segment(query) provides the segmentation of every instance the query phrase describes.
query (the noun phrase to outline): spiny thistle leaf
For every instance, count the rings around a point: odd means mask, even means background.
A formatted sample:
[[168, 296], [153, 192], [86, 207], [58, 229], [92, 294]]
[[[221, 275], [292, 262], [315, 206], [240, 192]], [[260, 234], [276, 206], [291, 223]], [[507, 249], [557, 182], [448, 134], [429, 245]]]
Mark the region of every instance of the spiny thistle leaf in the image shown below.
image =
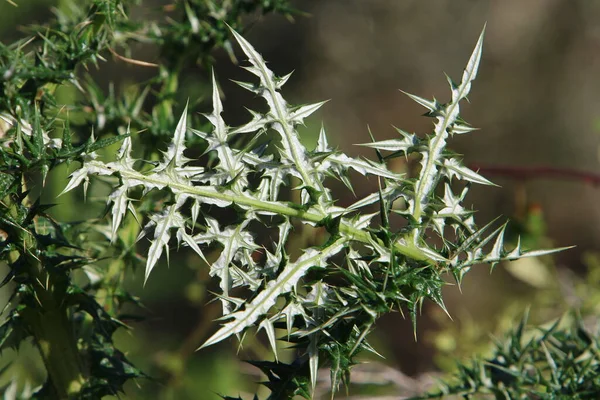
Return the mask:
[[295, 262], [287, 265], [284, 271], [274, 280], [268, 282], [266, 288], [259, 292], [257, 296], [248, 303], [246, 305], [245, 309], [229, 315], [233, 321], [225, 323], [223, 327], [206, 341], [200, 348], [206, 347], [219, 342], [230, 336], [241, 332], [245, 329], [253, 325], [261, 315], [267, 314], [279, 296], [294, 290], [298, 281], [299, 281], [309, 268], [316, 267], [325, 268], [327, 259], [341, 251], [344, 246], [344, 240], [341, 239], [328, 247], [319, 251], [315, 249], [309, 249]]
[[[434, 113], [436, 121], [433, 135], [429, 137], [428, 150], [422, 152], [421, 169], [415, 188], [414, 204], [411, 205], [411, 210], [416, 221], [420, 223], [425, 212], [429, 205], [431, 195], [439, 178], [437, 165], [442, 159], [442, 155], [451, 128], [457, 120], [459, 113], [459, 104], [468, 94], [471, 88], [471, 84], [477, 74], [479, 63], [481, 58], [484, 32], [482, 32], [464, 71], [461, 83], [457, 85], [452, 85], [452, 101], [445, 105], [441, 105], [436, 102], [427, 102], [416, 99], [414, 95], [410, 97]], [[415, 229], [415, 238], [419, 230]]]
[[190, 160], [184, 157], [183, 153], [185, 149], [185, 142], [187, 127], [187, 110], [188, 106], [187, 103], [177, 126], [172, 140], [168, 147], [167, 151], [163, 155], [163, 160], [157, 169], [159, 171], [164, 170], [168, 170], [169, 173], [173, 173], [176, 168], [184, 167], [182, 166]]
[[[270, 112], [264, 122], [273, 123], [273, 128], [281, 137], [283, 148], [282, 157], [295, 165], [304, 185], [318, 189], [322, 185], [314, 179], [308, 171], [312, 168], [308, 163], [307, 157], [299, 138], [295, 127], [302, 119], [318, 109], [324, 103], [319, 103], [296, 111], [291, 111], [286, 102], [278, 91], [283, 84], [276, 83], [277, 79], [272, 71], [268, 69], [261, 55], [240, 35], [232, 30], [233, 35], [253, 66], [245, 69], [260, 78], [260, 85], [256, 92], [264, 98], [270, 108]], [[283, 81], [288, 81], [286, 77]]]

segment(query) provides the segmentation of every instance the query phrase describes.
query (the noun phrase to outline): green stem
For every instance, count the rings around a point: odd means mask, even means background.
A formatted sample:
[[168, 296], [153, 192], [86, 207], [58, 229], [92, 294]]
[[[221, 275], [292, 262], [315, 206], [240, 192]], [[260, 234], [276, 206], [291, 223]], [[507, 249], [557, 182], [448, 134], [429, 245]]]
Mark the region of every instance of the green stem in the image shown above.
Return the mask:
[[28, 323], [33, 332], [35, 341], [45, 365], [57, 399], [66, 399], [71, 398], [80, 392], [85, 382], [81, 362], [77, 350], [74, 337], [65, 307], [57, 306], [53, 301], [49, 301], [49, 296], [42, 295], [40, 299], [43, 305], [44, 310], [28, 309], [23, 310], [23, 316]]
[[[168, 186], [176, 192], [191, 194], [195, 196], [221, 200], [260, 210], [300, 219], [307, 222], [318, 223], [328, 216], [317, 211], [301, 209], [293, 206], [288, 203], [260, 200], [250, 197], [236, 194], [230, 191], [220, 191], [210, 186], [193, 186], [187, 183], [181, 183], [174, 179], [166, 181], [157, 177], [157, 175], [145, 175], [136, 171], [126, 170], [114, 170], [123, 177], [150, 183], [159, 187]], [[394, 243], [394, 249], [398, 253], [415, 260], [436, 263], [429, 257], [410, 240], [399, 240]], [[343, 218], [339, 226], [339, 231], [353, 240], [359, 241], [367, 244], [379, 240], [375, 238], [367, 231], [353, 227]], [[111, 168], [107, 164], [102, 164], [102, 168]]]
[[[77, 343], [69, 316], [66, 300], [66, 294], [69, 283], [68, 273], [63, 271], [52, 273], [46, 269], [43, 258], [36, 256], [38, 244], [34, 235], [23, 229], [14, 229], [8, 233], [15, 238], [15, 243], [21, 244], [21, 249], [12, 251], [7, 258], [10, 264], [21, 264], [24, 268], [30, 281], [31, 291], [27, 291], [23, 298], [25, 307], [20, 311], [24, 321], [29, 331], [34, 337], [34, 341], [39, 350], [47, 371], [52, 397], [60, 400], [72, 398], [79, 394], [85, 382], [84, 368], [78, 352]], [[19, 208], [7, 201], [7, 214], [14, 218]]]
[[56, 277], [44, 270], [42, 264], [30, 254], [26, 257], [33, 282], [33, 293], [37, 306], [23, 308], [22, 315], [32, 333], [45, 365], [56, 399], [70, 399], [80, 392], [85, 382], [83, 366], [78, 351], [76, 341], [71, 322], [68, 315], [68, 310], [64, 301], [66, 285], [62, 279]]

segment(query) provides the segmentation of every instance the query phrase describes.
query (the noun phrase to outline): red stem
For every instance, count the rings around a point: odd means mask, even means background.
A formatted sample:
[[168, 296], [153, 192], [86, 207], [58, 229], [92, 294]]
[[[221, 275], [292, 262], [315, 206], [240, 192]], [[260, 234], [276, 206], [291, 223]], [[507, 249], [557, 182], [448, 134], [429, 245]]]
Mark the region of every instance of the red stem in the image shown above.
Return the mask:
[[469, 168], [487, 176], [503, 176], [518, 180], [525, 180], [549, 178], [558, 178], [581, 181], [595, 186], [600, 185], [600, 174], [590, 172], [564, 168], [544, 166], [499, 166], [480, 164], [470, 164]]

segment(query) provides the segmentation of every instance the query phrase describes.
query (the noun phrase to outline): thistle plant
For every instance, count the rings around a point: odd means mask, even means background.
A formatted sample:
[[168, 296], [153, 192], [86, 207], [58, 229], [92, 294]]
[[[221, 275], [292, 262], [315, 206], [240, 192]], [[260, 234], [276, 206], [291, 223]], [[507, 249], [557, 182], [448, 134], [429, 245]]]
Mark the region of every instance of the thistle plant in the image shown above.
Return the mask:
[[[261, 56], [239, 33], [231, 31], [250, 64], [245, 68], [255, 79], [238, 85], [265, 100], [268, 111], [252, 111], [249, 123], [230, 128], [221, 116], [223, 108], [216, 79], [213, 73], [212, 112], [205, 115], [210, 129], [198, 130], [189, 127], [187, 106], [160, 161], [147, 163], [132, 157], [134, 140], [128, 131], [114, 160], [102, 161], [94, 151], [87, 152], [81, 167], [72, 173], [64, 193], [88, 184], [90, 176], [109, 176], [110, 237], [115, 241], [129, 211], [144, 225], [138, 239], [149, 239], [145, 270], [146, 281], [159, 260], [175, 245], [191, 247], [210, 268], [210, 273], [219, 283], [222, 308], [221, 327], [198, 348], [202, 349], [234, 336], [241, 339], [250, 330], [264, 330], [276, 360], [252, 362], [266, 373], [272, 398], [311, 397], [319, 367], [330, 367], [333, 393], [348, 378], [359, 351], [375, 351], [366, 340], [380, 315], [393, 311], [408, 312], [415, 328], [418, 311], [427, 298], [445, 310], [442, 291], [448, 273], [459, 283], [473, 265], [549, 254], [563, 249], [529, 251], [520, 246], [506, 250], [504, 243], [505, 224], [495, 227], [493, 221], [480, 228], [475, 223], [473, 211], [463, 204], [471, 184], [494, 185], [489, 180], [464, 165], [460, 156], [446, 148], [447, 141], [455, 135], [467, 134], [475, 130], [459, 116], [461, 101], [466, 100], [477, 74], [483, 46], [482, 33], [458, 83], [448, 78], [452, 98], [446, 103], [406, 94], [423, 107], [434, 121], [433, 132], [420, 136], [397, 129], [398, 138], [362, 144], [375, 150], [376, 160], [351, 157], [331, 147], [323, 127], [315, 149], [307, 149], [299, 138], [298, 127], [325, 103], [291, 106], [280, 92], [291, 75], [275, 76]], [[344, 208], [337, 203], [329, 181], [340, 180], [351, 190], [356, 183], [352, 170], [377, 182], [380, 189]], [[298, 257], [289, 257], [289, 239], [302, 225], [323, 228], [328, 235], [319, 246], [303, 249]], [[396, 157], [419, 160], [420, 170], [414, 177], [392, 171], [386, 163]], [[293, 344], [298, 356], [290, 365], [278, 361], [277, 340]], [[200, 142], [209, 164], [188, 157], [188, 143]], [[136, 202], [150, 196], [164, 206], [157, 210], [136, 210]], [[222, 249], [217, 259], [208, 263], [205, 251], [216, 244]], [[283, 187], [298, 194], [296, 202], [287, 200]], [[403, 219], [403, 224], [391, 223], [395, 214]], [[271, 233], [265, 238], [264, 227]]]

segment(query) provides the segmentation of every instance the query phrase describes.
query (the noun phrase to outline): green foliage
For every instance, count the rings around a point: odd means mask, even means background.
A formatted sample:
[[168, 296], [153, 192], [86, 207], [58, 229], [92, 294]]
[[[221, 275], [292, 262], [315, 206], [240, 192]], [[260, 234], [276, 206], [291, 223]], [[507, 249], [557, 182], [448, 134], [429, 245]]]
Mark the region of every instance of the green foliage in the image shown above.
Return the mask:
[[[1, 286], [11, 283], [14, 290], [0, 332], [0, 349], [17, 348], [23, 340], [32, 337], [40, 352], [48, 373], [48, 380], [43, 387], [26, 391], [23, 395], [41, 398], [98, 398], [107, 394], [117, 394], [128, 379], [143, 376], [113, 344], [112, 336], [117, 328], [128, 328], [120, 319], [121, 310], [126, 303], [137, 303], [137, 299], [124, 291], [122, 285], [124, 274], [138, 263], [140, 258], [133, 247], [139, 227], [130, 226], [112, 237], [112, 243], [103, 240], [103, 228], [100, 221], [65, 223], [54, 219], [48, 211], [53, 206], [40, 203], [49, 172], [61, 164], [91, 160], [100, 151], [128, 137], [128, 128], [147, 129], [145, 154], [151, 159], [156, 151], [153, 142], [170, 131], [178, 74], [189, 63], [208, 63], [212, 49], [220, 47], [229, 48], [227, 25], [241, 28], [240, 19], [249, 13], [292, 12], [285, 1], [186, 1], [171, 7], [168, 23], [150, 20], [137, 22], [129, 19], [128, 12], [134, 3], [120, 0], [89, 1], [84, 7], [73, 4], [56, 11], [56, 19], [47, 25], [26, 27], [28, 36], [11, 44], [0, 44], [0, 231], [0, 259], [8, 265], [9, 271]], [[99, 69], [107, 54], [116, 54], [120, 47], [128, 48], [135, 42], [152, 43], [161, 54], [164, 63], [142, 92], [133, 97], [130, 93], [120, 94], [111, 89], [107, 97], [86, 71], [91, 65]], [[61, 105], [56, 91], [58, 87], [77, 90], [79, 100], [75, 104]], [[159, 66], [116, 55], [122, 61], [144, 66]], [[101, 268], [100, 256], [114, 258], [108, 266]], [[84, 285], [74, 279], [79, 270], [87, 276]], [[16, 381], [12, 381], [7, 391], [17, 396]]]
[[[590, 253], [585, 255], [583, 261], [587, 268], [586, 274], [579, 276], [567, 270], [551, 270], [537, 259], [526, 259], [537, 261], [531, 265], [519, 265], [521, 261], [511, 264], [507, 270], [512, 276], [527, 284], [526, 294], [510, 299], [503, 299], [500, 310], [494, 310], [494, 321], [496, 328], [487, 329], [467, 318], [465, 327], [455, 328], [457, 324], [453, 322], [451, 327], [447, 327], [436, 338], [439, 344], [448, 343], [446, 357], [439, 360], [444, 364], [452, 363], [452, 375], [440, 384], [437, 390], [419, 398], [457, 397], [470, 398], [527, 398], [550, 399], [562, 398], [585, 399], [597, 398], [600, 393], [600, 382], [597, 378], [599, 328], [598, 321], [599, 272], [598, 255]], [[526, 209], [517, 228], [512, 228], [512, 234], [520, 233], [524, 241], [539, 243], [550, 241], [546, 235], [544, 218], [538, 204]], [[524, 302], [530, 305], [515, 329], [515, 315], [522, 315]], [[490, 329], [498, 339], [489, 340]]]
[[482, 360], [478, 359], [459, 365], [459, 369], [451, 383], [443, 384], [440, 391], [420, 398], [427, 399], [453, 395], [459, 395], [465, 398], [523, 399], [527, 398], [548, 399], [566, 398], [571, 399], [596, 399], [600, 394], [600, 381], [598, 373], [598, 365], [600, 365], [598, 332], [590, 330], [579, 316], [567, 316], [565, 324], [560, 325], [560, 319], [547, 328], [538, 328], [531, 332], [526, 329], [527, 313], [516, 328], [511, 331], [504, 342], [497, 341], [492, 357]]
[[[209, 274], [219, 280], [222, 327], [199, 347], [208, 347], [233, 336], [241, 337], [251, 330], [264, 330], [277, 360], [252, 362], [265, 373], [271, 399], [312, 396], [320, 366], [330, 367], [333, 394], [348, 380], [359, 351], [376, 351], [365, 341], [380, 316], [393, 311], [408, 312], [416, 329], [417, 313], [427, 298], [445, 310], [442, 294], [444, 275], [451, 274], [459, 284], [472, 265], [546, 255], [562, 249], [525, 251], [519, 241], [511, 251], [504, 248], [505, 225], [476, 227], [473, 212], [463, 202], [471, 184], [492, 185], [490, 181], [469, 168], [445, 146], [451, 137], [475, 130], [460, 117], [460, 103], [465, 100], [476, 77], [483, 46], [483, 32], [458, 83], [448, 78], [452, 94], [448, 103], [407, 95], [425, 108], [434, 121], [434, 131], [422, 137], [399, 130], [399, 138], [363, 144], [375, 150], [377, 161], [351, 157], [331, 147], [322, 128], [316, 148], [308, 149], [300, 142], [298, 126], [325, 103], [291, 106], [280, 92], [290, 76], [276, 77], [259, 54], [239, 33], [241, 16], [254, 12], [292, 12], [286, 1], [216, 1], [192, 0], [171, 5], [174, 17], [167, 23], [129, 20], [127, 1], [95, 0], [86, 8], [73, 7], [47, 26], [33, 28], [35, 35], [0, 49], [1, 90], [0, 115], [5, 124], [0, 149], [0, 228], [3, 234], [0, 256], [11, 269], [3, 283], [13, 282], [15, 290], [5, 322], [0, 329], [0, 349], [17, 346], [24, 339], [32, 336], [48, 372], [48, 382], [33, 395], [42, 398], [95, 398], [120, 392], [128, 379], [145, 376], [112, 344], [114, 330], [127, 327], [120, 317], [124, 304], [139, 302], [123, 289], [123, 277], [139, 264], [145, 264], [145, 281], [173, 244], [190, 248], [209, 265]], [[265, 100], [267, 111], [251, 111], [250, 122], [234, 128], [226, 124], [216, 78], [212, 75], [212, 110], [205, 129], [189, 115], [186, 106], [175, 128], [174, 109], [180, 109], [179, 72], [191, 63], [209, 64], [211, 50], [222, 46], [233, 56], [229, 38], [233, 37], [251, 64], [245, 68], [256, 80], [237, 84]], [[71, 223], [56, 221], [26, 183], [32, 180], [43, 186], [50, 171], [61, 164], [77, 165], [62, 193], [93, 184], [90, 176], [99, 176], [111, 188], [107, 200], [108, 227], [102, 219]], [[107, 96], [84, 70], [87, 65], [99, 65], [107, 51], [123, 62], [159, 69], [142, 91], [120, 94], [110, 90]], [[341, 180], [351, 191], [356, 182], [350, 171], [378, 180], [381, 189], [343, 208], [328, 185], [331, 179]], [[298, 258], [289, 256], [291, 237], [304, 226], [322, 228], [328, 234], [318, 246], [302, 249]], [[161, 65], [132, 59], [127, 49], [137, 41], [150, 43], [158, 47]], [[396, 157], [416, 157], [422, 166], [416, 177], [391, 172], [386, 163]], [[76, 104], [60, 105], [55, 94], [56, 85], [69, 85], [81, 94]], [[278, 362], [277, 340], [295, 347], [297, 358], [289, 364]], [[144, 255], [136, 253], [135, 242], [145, 237], [151, 243]], [[204, 252], [216, 245], [222, 249], [215, 261], [208, 262]], [[121, 143], [115, 158], [102, 161], [115, 143]], [[84, 284], [76, 283], [74, 276], [83, 270], [87, 279]], [[405, 220], [401, 228], [389, 221], [396, 215]], [[297, 201], [286, 200], [284, 189], [296, 194]], [[157, 152], [164, 141], [170, 143], [164, 152]], [[99, 269], [102, 257], [113, 259]], [[117, 55], [122, 47], [128, 55]]]

